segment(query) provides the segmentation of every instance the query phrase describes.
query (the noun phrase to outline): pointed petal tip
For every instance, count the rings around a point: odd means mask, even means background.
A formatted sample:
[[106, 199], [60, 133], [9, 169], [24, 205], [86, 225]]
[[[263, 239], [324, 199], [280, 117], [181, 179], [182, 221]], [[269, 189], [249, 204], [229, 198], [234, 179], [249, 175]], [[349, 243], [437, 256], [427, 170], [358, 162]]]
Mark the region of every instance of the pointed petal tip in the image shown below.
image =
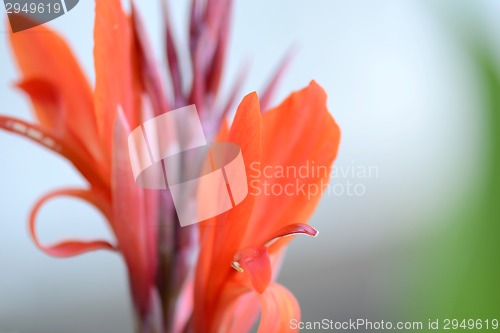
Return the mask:
[[311, 80], [307, 88], [305, 89], [310, 89], [318, 93], [323, 95], [326, 99], [327, 95], [327, 94], [325, 90], [315, 79]]
[[266, 242], [266, 247], [271, 245], [280, 239], [286, 237], [295, 236], [301, 234], [313, 237], [317, 237], [319, 233], [315, 228], [307, 224], [293, 224], [284, 227], [275, 233], [271, 236], [270, 240]]
[[253, 100], [251, 101], [257, 100], [258, 102], [259, 98], [258, 93], [255, 91], [253, 91], [251, 92], [246, 95], [245, 95], [244, 99], [246, 99], [247, 98]]

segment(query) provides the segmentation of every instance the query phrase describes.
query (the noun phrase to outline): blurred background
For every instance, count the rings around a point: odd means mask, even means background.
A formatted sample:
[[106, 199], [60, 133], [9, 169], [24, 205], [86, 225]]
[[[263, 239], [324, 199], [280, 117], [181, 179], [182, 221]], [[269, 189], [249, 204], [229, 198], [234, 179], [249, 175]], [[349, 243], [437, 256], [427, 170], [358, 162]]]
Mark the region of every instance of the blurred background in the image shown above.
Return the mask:
[[[237, 1], [224, 90], [229, 91], [230, 82], [244, 62], [250, 60], [251, 71], [241, 95], [261, 88], [288, 48], [295, 43], [301, 47], [279, 89], [275, 104], [314, 78], [327, 90], [329, 110], [342, 128], [342, 140], [330, 193], [326, 193], [310, 223], [321, 232], [317, 239], [299, 237], [290, 245], [279, 280], [293, 291], [301, 304], [304, 321], [328, 319], [419, 320], [454, 318], [497, 318], [500, 314], [500, 24], [500, 1], [438, 1], [396, 0], [362, 1], [305, 0]], [[124, 264], [116, 253], [96, 252], [69, 259], [53, 259], [36, 250], [27, 233], [27, 215], [35, 200], [51, 189], [85, 184], [80, 176], [61, 158], [21, 138], [0, 131], [0, 332], [132, 332], [131, 308]], [[103, 218], [94, 209], [72, 199], [59, 199], [46, 205], [40, 214], [39, 233], [43, 242], [52, 242], [69, 236], [113, 238]], [[94, 81], [92, 53], [93, 1], [87, 0], [49, 24], [67, 38], [92, 83]], [[19, 77], [4, 32], [0, 34], [0, 113], [32, 120], [28, 98], [11, 86]], [[156, 59], [163, 59], [162, 27], [158, 0], [138, 4], [153, 42]], [[184, 43], [188, 6], [178, 1], [172, 9], [177, 39]], [[2, 24], [6, 21], [5, 10], [1, 8]]]

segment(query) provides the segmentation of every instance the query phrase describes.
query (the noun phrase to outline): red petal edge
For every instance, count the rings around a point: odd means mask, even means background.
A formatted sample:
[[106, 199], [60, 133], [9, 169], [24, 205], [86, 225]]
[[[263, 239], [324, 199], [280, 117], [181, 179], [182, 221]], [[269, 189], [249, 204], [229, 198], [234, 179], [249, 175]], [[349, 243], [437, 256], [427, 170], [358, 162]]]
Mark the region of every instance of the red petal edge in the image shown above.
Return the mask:
[[276, 232], [271, 236], [269, 241], [266, 242], [266, 246], [269, 246], [281, 238], [290, 236], [294, 236], [300, 234], [316, 237], [319, 233], [316, 229], [311, 226], [307, 224], [302, 224], [294, 224], [286, 226], [282, 228]]
[[103, 249], [110, 250], [116, 250], [115, 246], [104, 240], [87, 241], [73, 240], [64, 241], [54, 245], [48, 246], [42, 245], [36, 234], [36, 217], [41, 207], [48, 201], [59, 196], [67, 196], [79, 198], [91, 204], [99, 209], [105, 216], [108, 215], [106, 207], [98, 201], [98, 194], [91, 190], [77, 189], [64, 189], [62, 190], [57, 190], [49, 193], [40, 198], [30, 213], [29, 222], [29, 231], [37, 247], [47, 254], [56, 257], [67, 257], [79, 255], [91, 251]]

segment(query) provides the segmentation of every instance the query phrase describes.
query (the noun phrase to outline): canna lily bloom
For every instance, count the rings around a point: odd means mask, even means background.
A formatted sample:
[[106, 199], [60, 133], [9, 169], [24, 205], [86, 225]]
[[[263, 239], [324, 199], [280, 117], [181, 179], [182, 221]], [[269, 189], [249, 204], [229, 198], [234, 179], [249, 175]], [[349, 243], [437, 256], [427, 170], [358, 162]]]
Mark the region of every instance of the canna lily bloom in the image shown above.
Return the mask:
[[[133, 302], [138, 313], [142, 315], [148, 311], [151, 292], [156, 272], [156, 251], [157, 233], [155, 229], [157, 214], [155, 195], [137, 187], [129, 167], [127, 137], [131, 127], [141, 124], [140, 79], [132, 55], [132, 30], [129, 19], [122, 10], [119, 1], [96, 1], [96, 13], [94, 33], [95, 41], [94, 52], [96, 81], [94, 92], [65, 41], [55, 32], [41, 26], [34, 32], [10, 33], [9, 39], [22, 76], [21, 81], [17, 84], [30, 98], [35, 112], [36, 124], [11, 117], [0, 116], [0, 128], [19, 134], [55, 152], [70, 161], [88, 182], [87, 188], [57, 190], [45, 195], [35, 205], [29, 217], [29, 229], [36, 245], [47, 254], [58, 257], [68, 257], [99, 249], [118, 250], [123, 254], [129, 273]], [[60, 196], [68, 196], [81, 199], [96, 207], [107, 218], [116, 238], [116, 244], [101, 240], [90, 241], [68, 240], [48, 247], [38, 240], [36, 232], [36, 215], [46, 202]]]
[[[275, 282], [287, 243], [297, 234], [315, 236], [318, 232], [306, 223], [320, 199], [321, 193], [301, 193], [291, 196], [273, 196], [250, 194], [230, 211], [196, 225], [180, 228], [169, 190], [148, 190], [138, 187], [134, 180], [128, 155], [127, 138], [131, 130], [147, 120], [181, 106], [196, 104], [205, 134], [210, 139], [233, 142], [241, 147], [247, 174], [247, 182], [264, 177], [259, 171], [266, 166], [301, 166], [311, 162], [318, 166], [330, 167], [336, 155], [340, 134], [338, 127], [326, 108], [326, 94], [314, 80], [309, 86], [291, 95], [277, 107], [268, 110], [268, 104], [290, 57], [285, 58], [259, 100], [256, 93], [248, 94], [240, 104], [230, 127], [227, 119], [246, 71], [244, 67], [222, 108], [216, 107], [227, 47], [232, 0], [192, 0], [189, 39], [189, 50], [192, 71], [191, 84], [182, 73], [176, 44], [169, 25], [167, 0], [163, 2], [166, 21], [165, 39], [169, 73], [170, 97], [150, 54], [148, 42], [139, 16], [134, 6], [130, 17], [122, 9], [120, 0], [96, 0], [94, 33], [95, 86], [93, 90], [66, 42], [54, 31], [40, 26], [37, 33], [10, 33], [9, 39], [22, 76], [17, 86], [30, 96], [37, 122], [31, 123], [20, 119], [0, 115], [0, 128], [24, 136], [69, 160], [87, 181], [87, 188], [57, 190], [44, 196], [35, 204], [29, 219], [30, 233], [36, 245], [47, 254], [58, 257], [68, 257], [100, 249], [116, 251], [122, 255], [127, 267], [138, 332], [244, 332], [249, 331], [261, 310], [260, 332], [288, 332], [290, 319], [300, 319], [299, 304], [289, 290]], [[114, 243], [103, 240], [67, 240], [54, 245], [44, 245], [38, 240], [36, 232], [37, 213], [46, 202], [59, 196], [69, 196], [81, 199], [96, 207], [108, 221], [116, 239]], [[330, 177], [328, 173], [297, 180], [296, 185], [325, 185]], [[262, 179], [271, 185], [286, 186], [286, 178]]]
[[[239, 205], [227, 213], [200, 223], [200, 239], [201, 245], [195, 277], [194, 308], [192, 323], [195, 332], [246, 332], [252, 327], [260, 307], [262, 311], [259, 332], [290, 332], [290, 319], [300, 320], [300, 308], [292, 293], [284, 287], [274, 282], [286, 245], [294, 235], [303, 234], [316, 237], [317, 231], [306, 223], [320, 199], [320, 192], [313, 196], [297, 191], [295, 195], [250, 195]], [[330, 167], [336, 155], [340, 137], [339, 128], [326, 108], [326, 95], [320, 86], [313, 81], [309, 86], [291, 95], [280, 105], [261, 114], [258, 97], [255, 93], [246, 96], [238, 107], [233, 123], [229, 131], [223, 129], [217, 138], [241, 145], [248, 175], [249, 187], [253, 187], [250, 180], [264, 177], [256, 166], [264, 167], [275, 166], [300, 167], [309, 162], [319, 166]], [[316, 185], [320, 187], [328, 182], [329, 176], [328, 172], [297, 180], [295, 191], [302, 186]], [[285, 178], [266, 178], [267, 184], [281, 186], [290, 185]]]

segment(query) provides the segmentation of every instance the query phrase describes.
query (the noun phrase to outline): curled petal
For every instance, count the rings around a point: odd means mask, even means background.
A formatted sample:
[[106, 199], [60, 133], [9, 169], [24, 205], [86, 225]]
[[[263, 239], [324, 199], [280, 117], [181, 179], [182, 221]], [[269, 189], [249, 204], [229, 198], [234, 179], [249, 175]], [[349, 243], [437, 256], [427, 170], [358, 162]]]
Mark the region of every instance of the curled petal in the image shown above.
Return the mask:
[[66, 257], [75, 256], [87, 252], [102, 249], [113, 250], [117, 249], [107, 241], [103, 240], [88, 241], [74, 240], [67, 240], [54, 245], [48, 246], [43, 245], [39, 240], [36, 233], [36, 217], [41, 207], [48, 201], [60, 196], [68, 196], [82, 199], [83, 200], [98, 208], [105, 216], [109, 216], [109, 209], [99, 194], [93, 190], [75, 189], [62, 189], [47, 194], [38, 201], [31, 212], [29, 220], [29, 231], [37, 247], [47, 254], [58, 257]]
[[271, 237], [269, 241], [266, 242], [266, 246], [270, 246], [280, 239], [286, 237], [293, 236], [301, 234], [316, 237], [319, 233], [316, 229], [311, 226], [307, 224], [298, 223], [296, 224], [288, 225], [284, 227], [279, 230]]
[[298, 303], [293, 294], [286, 288], [279, 284], [274, 283], [267, 288], [265, 292], [258, 296], [261, 304], [262, 310], [261, 320], [258, 329], [258, 333], [277, 333], [298, 332], [298, 329], [292, 329], [290, 324], [291, 320], [295, 320], [300, 321], [300, 308]]
[[233, 266], [236, 270], [247, 275], [248, 276], [253, 287], [258, 293], [263, 293], [271, 281], [272, 271], [270, 259], [266, 245], [257, 247], [246, 248], [238, 252], [234, 259]]

